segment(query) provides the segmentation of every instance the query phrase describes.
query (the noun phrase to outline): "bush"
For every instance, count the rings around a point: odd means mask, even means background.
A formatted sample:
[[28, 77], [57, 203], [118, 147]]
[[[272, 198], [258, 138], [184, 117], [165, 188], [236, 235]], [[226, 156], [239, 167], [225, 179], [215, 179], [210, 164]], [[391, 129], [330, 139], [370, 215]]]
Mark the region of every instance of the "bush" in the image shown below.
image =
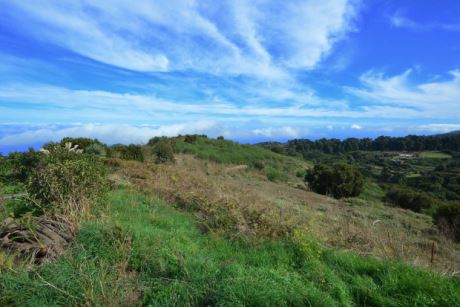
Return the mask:
[[288, 180], [288, 176], [286, 174], [279, 171], [273, 168], [270, 168], [266, 170], [266, 173], [267, 179], [273, 182], [285, 182]]
[[254, 161], [253, 165], [255, 169], [259, 170], [263, 170], [265, 167], [265, 162], [260, 160], [256, 160], [258, 161]]
[[444, 204], [438, 207], [434, 215], [434, 220], [442, 232], [452, 236], [455, 241], [460, 242], [460, 202], [449, 202], [451, 203]]
[[81, 207], [93, 201], [97, 201], [105, 192], [107, 187], [107, 183], [105, 175], [105, 168], [101, 160], [95, 156], [71, 152], [61, 147], [57, 147], [47, 155], [46, 155], [31, 175], [26, 186], [27, 191], [34, 204], [39, 207], [44, 211], [50, 211], [67, 212], [81, 209]]
[[198, 138], [198, 136], [196, 135], [185, 135], [184, 142], [190, 143], [192, 144], [196, 142]]
[[157, 136], [152, 138], [148, 141], [147, 145], [152, 146], [156, 145], [159, 142], [165, 140], [169, 139], [168, 138], [163, 136], [159, 137], [161, 136]]
[[16, 180], [21, 182], [25, 182], [29, 177], [32, 171], [37, 167], [41, 160], [43, 154], [39, 152], [34, 150], [33, 148], [29, 148], [29, 150], [25, 152], [18, 152], [10, 153], [8, 157], [9, 163], [11, 167], [12, 171], [11, 177]]
[[84, 152], [88, 154], [102, 155], [106, 155], [106, 151], [104, 146], [100, 144], [92, 144], [85, 148]]
[[350, 197], [358, 196], [362, 192], [364, 184], [364, 178], [357, 168], [349, 164], [343, 163], [337, 163], [331, 167], [324, 164], [317, 164], [313, 169], [306, 171], [305, 180], [308, 184], [311, 190], [324, 195], [331, 195], [335, 198]]
[[156, 143], [153, 149], [154, 154], [155, 152], [156, 158], [155, 162], [158, 163], [175, 162], [173, 145], [171, 143], [168, 139], [162, 139]]
[[399, 187], [393, 187], [386, 193], [384, 201], [395, 206], [400, 207], [405, 209], [409, 209], [416, 212], [420, 212], [423, 210], [427, 210], [434, 207], [438, 206], [440, 202], [426, 193], [420, 192], [415, 191], [407, 188]]
[[143, 162], [144, 160], [144, 155], [142, 150], [142, 146], [133, 144], [131, 144], [127, 146], [126, 145], [116, 144], [111, 147], [111, 156], [118, 157], [122, 159], [129, 160], [135, 160]]

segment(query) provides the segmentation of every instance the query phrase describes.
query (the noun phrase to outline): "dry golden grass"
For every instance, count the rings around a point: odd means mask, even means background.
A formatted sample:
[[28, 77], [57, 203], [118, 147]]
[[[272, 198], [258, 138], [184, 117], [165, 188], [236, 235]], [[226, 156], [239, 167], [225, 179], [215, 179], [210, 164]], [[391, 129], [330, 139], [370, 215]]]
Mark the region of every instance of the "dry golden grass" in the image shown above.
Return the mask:
[[112, 180], [121, 185], [132, 184], [142, 191], [158, 196], [183, 209], [193, 211], [202, 222], [204, 231], [219, 232], [231, 237], [249, 238], [253, 236], [276, 237], [296, 229], [303, 229], [327, 246], [352, 250], [358, 253], [389, 259], [397, 259], [446, 274], [454, 275], [460, 273], [460, 245], [455, 244], [438, 234], [434, 228], [430, 217], [401, 209], [388, 207], [375, 203], [370, 204], [357, 200], [338, 201], [334, 199], [303, 190], [301, 178], [287, 183], [275, 183], [267, 180], [263, 174], [255, 170], [235, 165], [231, 166], [202, 161], [189, 155], [178, 155], [176, 164], [162, 165], [118, 160], [111, 176]]

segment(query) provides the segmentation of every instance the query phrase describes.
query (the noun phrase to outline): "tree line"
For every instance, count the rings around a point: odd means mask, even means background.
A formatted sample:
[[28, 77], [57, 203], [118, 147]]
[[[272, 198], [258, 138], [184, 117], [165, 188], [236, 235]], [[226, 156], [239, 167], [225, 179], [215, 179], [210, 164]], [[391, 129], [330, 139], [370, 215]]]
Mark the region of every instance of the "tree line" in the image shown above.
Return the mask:
[[[375, 139], [367, 138], [348, 138], [343, 140], [335, 139], [326, 139], [324, 138], [314, 141], [306, 139], [296, 139], [288, 141], [284, 146], [286, 151], [293, 153], [301, 153], [311, 151], [320, 151], [326, 153], [341, 153], [361, 150], [366, 151], [411, 151], [434, 150], [444, 151], [445, 150], [456, 151], [460, 150], [460, 134], [456, 135], [424, 136], [409, 135], [404, 137], [398, 137], [380, 136]], [[282, 144], [265, 144], [268, 147], [274, 148]]]

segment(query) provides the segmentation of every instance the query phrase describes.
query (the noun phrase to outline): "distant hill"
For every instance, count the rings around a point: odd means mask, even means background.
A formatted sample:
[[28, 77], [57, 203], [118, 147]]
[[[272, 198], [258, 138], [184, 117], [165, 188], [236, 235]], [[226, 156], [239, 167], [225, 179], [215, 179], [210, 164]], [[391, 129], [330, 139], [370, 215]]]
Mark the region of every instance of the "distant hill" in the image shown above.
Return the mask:
[[456, 136], [460, 135], [460, 130], [454, 130], [456, 131], [451, 131], [446, 133], [434, 135], [437, 136]]

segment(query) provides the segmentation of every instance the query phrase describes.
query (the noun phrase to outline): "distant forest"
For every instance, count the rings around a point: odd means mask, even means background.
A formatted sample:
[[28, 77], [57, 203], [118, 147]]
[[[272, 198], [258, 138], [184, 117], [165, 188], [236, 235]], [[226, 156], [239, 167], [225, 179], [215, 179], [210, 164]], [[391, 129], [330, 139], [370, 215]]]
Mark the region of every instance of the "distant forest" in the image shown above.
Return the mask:
[[312, 151], [320, 151], [327, 154], [342, 153], [361, 150], [364, 151], [421, 151], [426, 150], [449, 151], [460, 151], [460, 134], [455, 133], [447, 134], [431, 136], [421, 136], [411, 135], [403, 137], [395, 137], [381, 136], [375, 139], [365, 138], [348, 138], [343, 140], [335, 139], [321, 139], [313, 141], [306, 139], [297, 139], [291, 140], [286, 143], [273, 143], [269, 142], [259, 144], [274, 151], [281, 151], [291, 153], [300, 153]]

